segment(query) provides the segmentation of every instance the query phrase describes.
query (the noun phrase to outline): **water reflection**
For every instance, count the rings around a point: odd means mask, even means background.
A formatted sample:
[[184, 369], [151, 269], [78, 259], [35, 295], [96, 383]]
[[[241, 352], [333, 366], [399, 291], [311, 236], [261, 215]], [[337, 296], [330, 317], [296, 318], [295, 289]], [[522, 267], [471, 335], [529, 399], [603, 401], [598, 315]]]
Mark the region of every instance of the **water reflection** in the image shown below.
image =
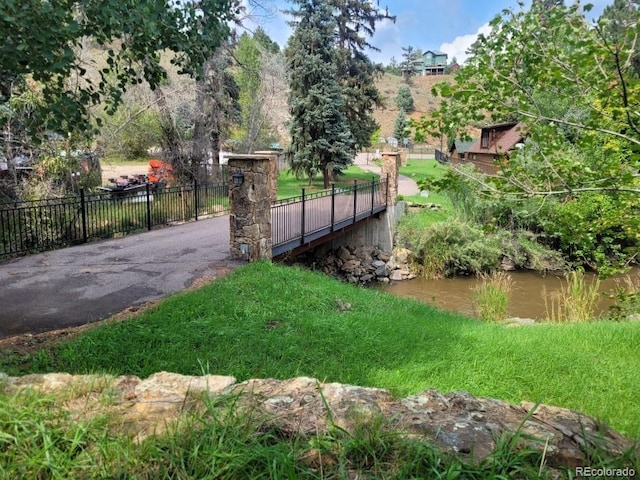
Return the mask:
[[[395, 295], [417, 299], [439, 307], [443, 309], [473, 315], [472, 296], [473, 290], [480, 282], [476, 277], [458, 277], [449, 279], [429, 280], [419, 278], [391, 284], [384, 290]], [[543, 319], [547, 317], [544, 296], [549, 299], [553, 292], [558, 292], [562, 286], [567, 284], [562, 273], [551, 273], [544, 275], [532, 272], [509, 272], [513, 279], [513, 285], [508, 316], [513, 317]], [[624, 279], [623, 275], [602, 280], [600, 287], [601, 296], [598, 306], [598, 313], [605, 313], [613, 303], [608, 294], [614, 291], [616, 285]], [[595, 279], [595, 275], [587, 273], [585, 277], [586, 283], [590, 285]], [[640, 270], [636, 269], [629, 274], [633, 279], [638, 277]]]

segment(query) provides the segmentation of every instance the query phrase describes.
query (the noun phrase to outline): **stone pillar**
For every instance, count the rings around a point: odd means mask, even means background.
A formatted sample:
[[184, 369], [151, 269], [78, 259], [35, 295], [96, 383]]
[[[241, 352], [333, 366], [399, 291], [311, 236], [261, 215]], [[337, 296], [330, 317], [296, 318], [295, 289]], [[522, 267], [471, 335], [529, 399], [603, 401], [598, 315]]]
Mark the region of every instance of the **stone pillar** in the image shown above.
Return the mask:
[[[252, 155], [234, 155], [229, 157], [229, 177], [228, 181], [230, 206], [230, 254], [232, 258], [253, 261], [272, 258], [271, 202], [270, 189], [272, 173], [270, 158], [266, 156]], [[233, 174], [239, 172], [244, 175], [244, 181], [239, 187], [233, 184]]]
[[402, 166], [406, 166], [407, 164], [408, 152], [406, 148], [404, 148], [400, 150], [400, 165]]
[[253, 153], [261, 156], [268, 156], [270, 160], [271, 180], [269, 186], [270, 196], [273, 201], [277, 200], [277, 183], [279, 172], [278, 165], [278, 161], [280, 153], [281, 152], [269, 150], [267, 151], [257, 151]]
[[398, 182], [400, 158], [400, 152], [382, 152], [382, 158], [381, 177], [384, 181], [386, 179], [388, 183], [387, 188], [388, 195], [386, 204], [392, 206], [397, 205], [398, 193]]

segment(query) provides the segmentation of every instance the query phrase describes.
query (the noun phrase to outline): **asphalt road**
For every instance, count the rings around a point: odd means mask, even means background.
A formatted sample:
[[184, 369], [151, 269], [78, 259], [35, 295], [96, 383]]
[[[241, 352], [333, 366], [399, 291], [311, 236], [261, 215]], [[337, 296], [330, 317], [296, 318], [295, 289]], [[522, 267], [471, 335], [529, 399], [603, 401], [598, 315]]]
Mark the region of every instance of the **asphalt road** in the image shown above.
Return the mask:
[[[140, 305], [186, 289], [200, 278], [215, 278], [242, 264], [229, 258], [229, 216], [212, 218], [135, 235], [32, 255], [0, 263], [0, 338], [27, 333], [37, 333], [62, 328], [78, 326], [107, 318], [130, 307]], [[418, 189], [413, 180], [400, 175], [399, 193], [405, 195], [418, 194]], [[379, 173], [379, 167], [370, 164], [364, 155], [358, 155], [355, 163], [368, 170]]]
[[229, 258], [229, 216], [212, 218], [135, 235], [32, 255], [0, 263], [0, 338], [25, 333], [36, 333], [61, 328], [77, 326], [107, 318], [132, 306], [141, 305], [187, 288], [202, 277], [215, 278], [242, 264]]

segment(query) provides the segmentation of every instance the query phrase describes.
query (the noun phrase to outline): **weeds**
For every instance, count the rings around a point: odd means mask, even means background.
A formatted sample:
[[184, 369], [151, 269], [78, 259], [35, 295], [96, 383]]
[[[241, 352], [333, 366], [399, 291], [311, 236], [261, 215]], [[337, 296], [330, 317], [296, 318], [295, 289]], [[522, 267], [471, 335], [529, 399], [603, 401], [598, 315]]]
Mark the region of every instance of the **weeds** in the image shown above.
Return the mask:
[[609, 311], [608, 318], [614, 321], [624, 321], [637, 316], [640, 314], [640, 277], [633, 278], [627, 274], [622, 281], [618, 281], [615, 290], [609, 297], [615, 299], [615, 304], [610, 307]]
[[482, 320], [490, 322], [501, 322], [506, 319], [513, 282], [512, 276], [502, 271], [495, 272], [488, 274], [481, 273], [479, 276], [481, 283], [475, 289], [473, 297], [474, 308], [477, 316]]
[[[461, 455], [448, 454], [420, 436], [406, 434], [393, 417], [357, 410], [345, 420], [348, 426], [338, 426], [328, 409], [326, 418], [317, 420], [328, 427], [313, 434], [302, 434], [294, 429], [281, 427], [277, 418], [256, 409], [252, 403], [241, 401], [240, 394], [211, 397], [204, 394], [194, 398], [190, 408], [184, 410], [179, 418], [155, 434], [137, 442], [112, 419], [103, 416], [96, 419], [78, 419], [65, 412], [64, 401], [56, 396], [40, 394], [32, 390], [23, 390], [17, 395], [0, 397], [0, 478], [13, 478], [180, 479], [310, 479], [381, 478], [387, 479], [428, 478], [439, 479], [460, 478], [481, 479], [512, 478], [526, 479], [571, 478], [571, 472], [560, 468], [550, 469], [545, 461], [548, 444], [542, 445], [542, 440], [527, 435], [521, 430], [528, 418], [523, 419], [519, 429], [496, 440], [494, 451], [484, 458], [474, 458], [473, 452]], [[639, 468], [637, 450], [630, 449], [616, 458], [606, 453], [606, 446], [592, 441], [585, 453], [590, 466], [612, 468]], [[81, 390], [64, 393], [63, 398], [88, 392]]]
[[587, 322], [593, 319], [596, 310], [599, 294], [600, 281], [597, 277], [588, 285], [583, 271], [578, 270], [567, 273], [565, 276], [566, 280], [566, 286], [562, 286], [560, 290], [547, 295], [546, 291], [543, 290], [543, 296], [547, 313], [547, 321], [556, 323], [569, 322], [573, 323], [582, 322]]

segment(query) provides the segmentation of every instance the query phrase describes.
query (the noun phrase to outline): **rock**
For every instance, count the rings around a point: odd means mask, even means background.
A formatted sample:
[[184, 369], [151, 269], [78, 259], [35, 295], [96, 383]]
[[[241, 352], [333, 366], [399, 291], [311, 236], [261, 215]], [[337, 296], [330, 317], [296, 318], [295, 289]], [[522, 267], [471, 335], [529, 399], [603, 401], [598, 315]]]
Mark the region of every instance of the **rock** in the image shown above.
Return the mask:
[[350, 274], [354, 274], [361, 266], [361, 264], [359, 260], [349, 260], [344, 263], [341, 268], [345, 273]]
[[390, 257], [386, 262], [386, 264], [390, 271], [391, 271], [395, 270], [398, 266], [398, 265], [395, 258], [394, 257]]
[[360, 282], [365, 284], [371, 282], [375, 277], [374, 275], [370, 274], [366, 274], [361, 277], [360, 278]]
[[516, 270], [516, 266], [514, 261], [511, 258], [507, 257], [503, 257], [502, 261], [501, 262], [501, 269], [504, 271], [512, 271]]
[[326, 274], [354, 284], [366, 284], [383, 279], [385, 283], [389, 283], [389, 278], [395, 270], [400, 270], [400, 274], [394, 274], [394, 282], [415, 277], [411, 272], [411, 266], [409, 262], [411, 252], [407, 249], [394, 249], [394, 255], [370, 246], [361, 246], [356, 248], [340, 247], [333, 251], [320, 250], [308, 252], [295, 258], [294, 263], [319, 270]]
[[[279, 431], [291, 436], [302, 435], [307, 438], [325, 433], [332, 423], [352, 433], [358, 421], [382, 419], [399, 433], [434, 444], [444, 451], [457, 455], [468, 461], [478, 462], [492, 454], [501, 436], [519, 433], [518, 445], [545, 453], [547, 465], [553, 468], [573, 468], [590, 464], [589, 453], [595, 448], [615, 458], [634, 445], [632, 441], [590, 417], [562, 408], [525, 402], [515, 405], [500, 400], [475, 397], [464, 391], [444, 394], [432, 389], [401, 399], [394, 398], [387, 390], [334, 383], [322, 383], [313, 378], [301, 377], [287, 380], [255, 379], [237, 383], [233, 377], [210, 375], [199, 377], [160, 372], [144, 380], [131, 376], [116, 377], [89, 375], [48, 374], [6, 378], [1, 387], [6, 395], [28, 387], [51, 395], [59, 408], [62, 404], [71, 417], [88, 419], [107, 414], [113, 419], [110, 425], [140, 440], [154, 433], [159, 433], [186, 412], [198, 411], [206, 400], [203, 396], [226, 398], [237, 408], [278, 427]], [[110, 402], [104, 402], [102, 392], [109, 392]], [[309, 464], [318, 459], [309, 452]]]
[[378, 277], [388, 277], [390, 273], [385, 263], [383, 263], [380, 267], [375, 270], [375, 275]]
[[390, 280], [393, 281], [400, 281], [404, 280], [404, 278], [402, 274], [399, 270], [395, 270], [393, 271], [392, 271], [390, 276], [389, 277]]
[[390, 261], [391, 257], [391, 255], [385, 252], [380, 251], [379, 253], [378, 251], [377, 258], [380, 260], [386, 262]]
[[337, 250], [336, 254], [338, 258], [344, 262], [349, 261], [352, 257], [351, 252], [345, 247], [341, 247]]
[[406, 264], [410, 263], [411, 257], [411, 251], [405, 248], [397, 247], [394, 248], [392, 253], [397, 263], [402, 264]]
[[336, 305], [341, 312], [347, 311], [351, 310], [352, 307], [350, 303], [342, 301], [341, 299], [336, 299]]
[[532, 325], [536, 324], [536, 320], [531, 318], [512, 317], [505, 320], [505, 324], [508, 326], [515, 326]]

